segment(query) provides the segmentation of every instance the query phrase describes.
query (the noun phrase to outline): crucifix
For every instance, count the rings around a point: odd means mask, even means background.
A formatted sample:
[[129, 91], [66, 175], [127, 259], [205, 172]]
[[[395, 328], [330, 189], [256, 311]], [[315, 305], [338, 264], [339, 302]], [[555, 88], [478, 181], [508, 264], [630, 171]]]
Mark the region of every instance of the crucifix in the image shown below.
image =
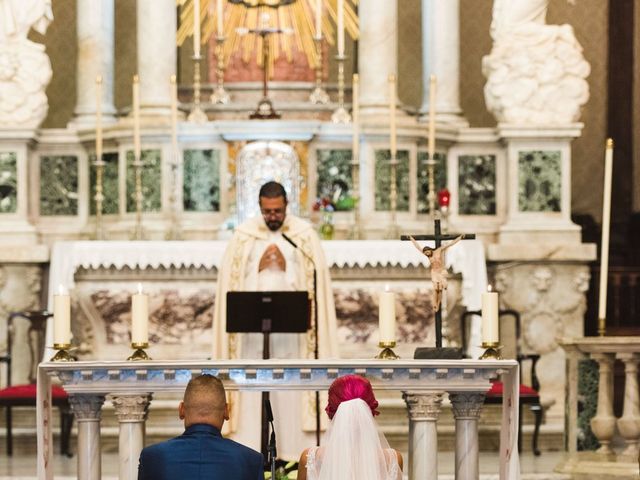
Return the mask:
[[[434, 219], [434, 235], [401, 235], [401, 241], [413, 241], [419, 249], [422, 248], [414, 241], [421, 240], [433, 240], [435, 243], [435, 248], [425, 247], [421, 249], [424, 254], [430, 259], [432, 271], [431, 272], [434, 288], [435, 331], [436, 335], [436, 346], [435, 351], [436, 355], [443, 353], [442, 357], [432, 355], [431, 358], [451, 358], [452, 353], [445, 353], [442, 344], [442, 309], [440, 299], [446, 289], [446, 265], [444, 261], [444, 256], [445, 250], [460, 240], [470, 240], [475, 239], [475, 234], [441, 234], [440, 219]], [[446, 245], [442, 245], [443, 240], [451, 240], [454, 241]]]
[[269, 13], [263, 13], [261, 19], [261, 26], [258, 28], [245, 30], [244, 32], [259, 35], [262, 39], [263, 73], [263, 91], [262, 98], [259, 102], [255, 111], [250, 114], [250, 119], [278, 119], [282, 116], [276, 112], [270, 99], [269, 100], [268, 88], [269, 54], [269, 35], [281, 33], [289, 33], [288, 30], [272, 27], [269, 26]]

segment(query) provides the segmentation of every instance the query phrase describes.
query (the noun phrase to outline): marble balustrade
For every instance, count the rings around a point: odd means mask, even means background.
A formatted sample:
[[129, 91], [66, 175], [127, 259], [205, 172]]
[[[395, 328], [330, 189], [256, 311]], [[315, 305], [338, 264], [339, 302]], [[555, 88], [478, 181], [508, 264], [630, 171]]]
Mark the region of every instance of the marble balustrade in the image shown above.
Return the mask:
[[56, 376], [67, 391], [78, 422], [78, 479], [83, 480], [101, 479], [100, 450], [100, 412], [106, 397], [114, 404], [120, 427], [119, 448], [120, 480], [135, 479], [137, 475], [137, 460], [144, 443], [144, 424], [153, 393], [182, 392], [192, 376], [204, 373], [216, 375], [224, 381], [227, 390], [325, 390], [336, 377], [350, 373], [365, 375], [373, 384], [375, 389], [402, 391], [407, 405], [410, 420], [408, 469], [410, 480], [437, 480], [437, 441], [436, 424], [444, 394], [448, 392], [456, 421], [456, 480], [475, 480], [479, 479], [478, 460], [478, 420], [485, 393], [490, 388], [490, 380], [500, 375], [505, 385], [500, 447], [500, 480], [516, 480], [520, 478], [517, 444], [519, 366], [514, 360], [487, 361], [465, 360], [349, 360], [305, 361], [266, 360], [262, 361], [160, 361], [130, 362], [120, 361], [42, 362], [38, 371], [38, 479], [45, 480], [53, 479], [51, 416], [51, 379]]
[[[572, 468], [575, 473], [579, 471], [581, 461], [593, 465], [594, 458], [610, 475], [613, 470], [621, 475], [638, 473], [638, 465], [640, 434], [640, 395], [638, 381], [638, 366], [640, 362], [640, 337], [587, 337], [566, 340], [561, 344], [568, 356], [567, 411], [567, 448], [572, 457], [561, 469]], [[578, 363], [588, 358], [598, 363], [598, 374], [597, 410], [590, 422], [591, 430], [600, 444], [595, 457], [590, 452], [577, 452], [578, 428]], [[617, 419], [614, 413], [614, 363], [618, 360], [624, 364], [625, 379], [623, 411], [621, 416]], [[612, 444], [617, 434], [625, 443], [622, 450], [614, 449]]]

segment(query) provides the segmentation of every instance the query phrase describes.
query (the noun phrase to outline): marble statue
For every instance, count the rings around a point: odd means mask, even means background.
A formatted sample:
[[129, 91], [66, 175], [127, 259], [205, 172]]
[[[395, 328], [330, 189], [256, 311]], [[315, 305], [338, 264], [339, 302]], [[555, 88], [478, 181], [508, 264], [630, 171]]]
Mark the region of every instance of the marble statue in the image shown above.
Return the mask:
[[46, 116], [48, 109], [48, 102], [45, 91], [52, 74], [51, 64], [43, 46], [28, 39], [27, 35], [32, 28], [43, 35], [53, 18], [51, 0], [0, 0], [0, 127], [37, 128]]
[[491, 34], [494, 43], [491, 53], [483, 58], [483, 73], [488, 80], [485, 86], [485, 103], [499, 122], [523, 125], [554, 125], [578, 122], [582, 107], [589, 99], [589, 88], [586, 79], [590, 72], [590, 66], [583, 57], [582, 50], [570, 25], [546, 25], [548, 0], [494, 0]]

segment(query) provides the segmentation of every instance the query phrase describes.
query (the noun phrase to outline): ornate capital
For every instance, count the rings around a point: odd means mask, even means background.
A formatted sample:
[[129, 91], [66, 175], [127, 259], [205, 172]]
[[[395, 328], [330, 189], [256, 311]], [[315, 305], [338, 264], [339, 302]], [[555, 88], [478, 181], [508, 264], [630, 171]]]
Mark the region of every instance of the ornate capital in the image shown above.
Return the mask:
[[115, 408], [115, 412], [119, 422], [121, 423], [130, 422], [145, 422], [152, 395], [150, 394], [146, 394], [144, 395], [112, 395], [110, 398]]
[[410, 421], [437, 421], [441, 408], [443, 393], [445, 392], [439, 392], [426, 394], [422, 393], [403, 392], [403, 398], [407, 405]]
[[455, 419], [471, 419], [476, 420], [479, 418], [482, 406], [484, 402], [485, 394], [480, 392], [466, 392], [462, 393], [450, 393], [449, 398], [451, 402]]
[[69, 403], [77, 421], [101, 421], [101, 410], [105, 397], [100, 395], [71, 394], [69, 397]]

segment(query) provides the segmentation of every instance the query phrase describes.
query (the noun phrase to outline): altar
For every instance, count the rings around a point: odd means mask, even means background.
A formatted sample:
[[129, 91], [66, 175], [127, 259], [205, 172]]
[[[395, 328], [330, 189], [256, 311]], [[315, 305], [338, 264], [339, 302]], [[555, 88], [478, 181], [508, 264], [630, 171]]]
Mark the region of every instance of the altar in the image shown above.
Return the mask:
[[[212, 312], [214, 304], [216, 275], [226, 246], [226, 241], [113, 242], [57, 242], [52, 249], [49, 277], [49, 304], [60, 286], [72, 293], [72, 329], [80, 358], [96, 360], [124, 358], [129, 344], [129, 297], [139, 282], [150, 296], [150, 335], [153, 358], [201, 359], [210, 357]], [[374, 356], [377, 343], [377, 295], [387, 287], [396, 292], [398, 307], [398, 352], [405, 358], [412, 358], [415, 347], [433, 345], [434, 338], [431, 290], [426, 259], [408, 242], [377, 240], [357, 241], [324, 241], [322, 245], [332, 275], [341, 357]], [[445, 341], [452, 345], [459, 344], [459, 318], [463, 308], [478, 310], [482, 293], [488, 287], [483, 242], [473, 240], [461, 242], [447, 253], [448, 267], [456, 274], [450, 283], [444, 310], [450, 321], [445, 323]], [[469, 344], [475, 359], [478, 355], [479, 323], [474, 323]]]

